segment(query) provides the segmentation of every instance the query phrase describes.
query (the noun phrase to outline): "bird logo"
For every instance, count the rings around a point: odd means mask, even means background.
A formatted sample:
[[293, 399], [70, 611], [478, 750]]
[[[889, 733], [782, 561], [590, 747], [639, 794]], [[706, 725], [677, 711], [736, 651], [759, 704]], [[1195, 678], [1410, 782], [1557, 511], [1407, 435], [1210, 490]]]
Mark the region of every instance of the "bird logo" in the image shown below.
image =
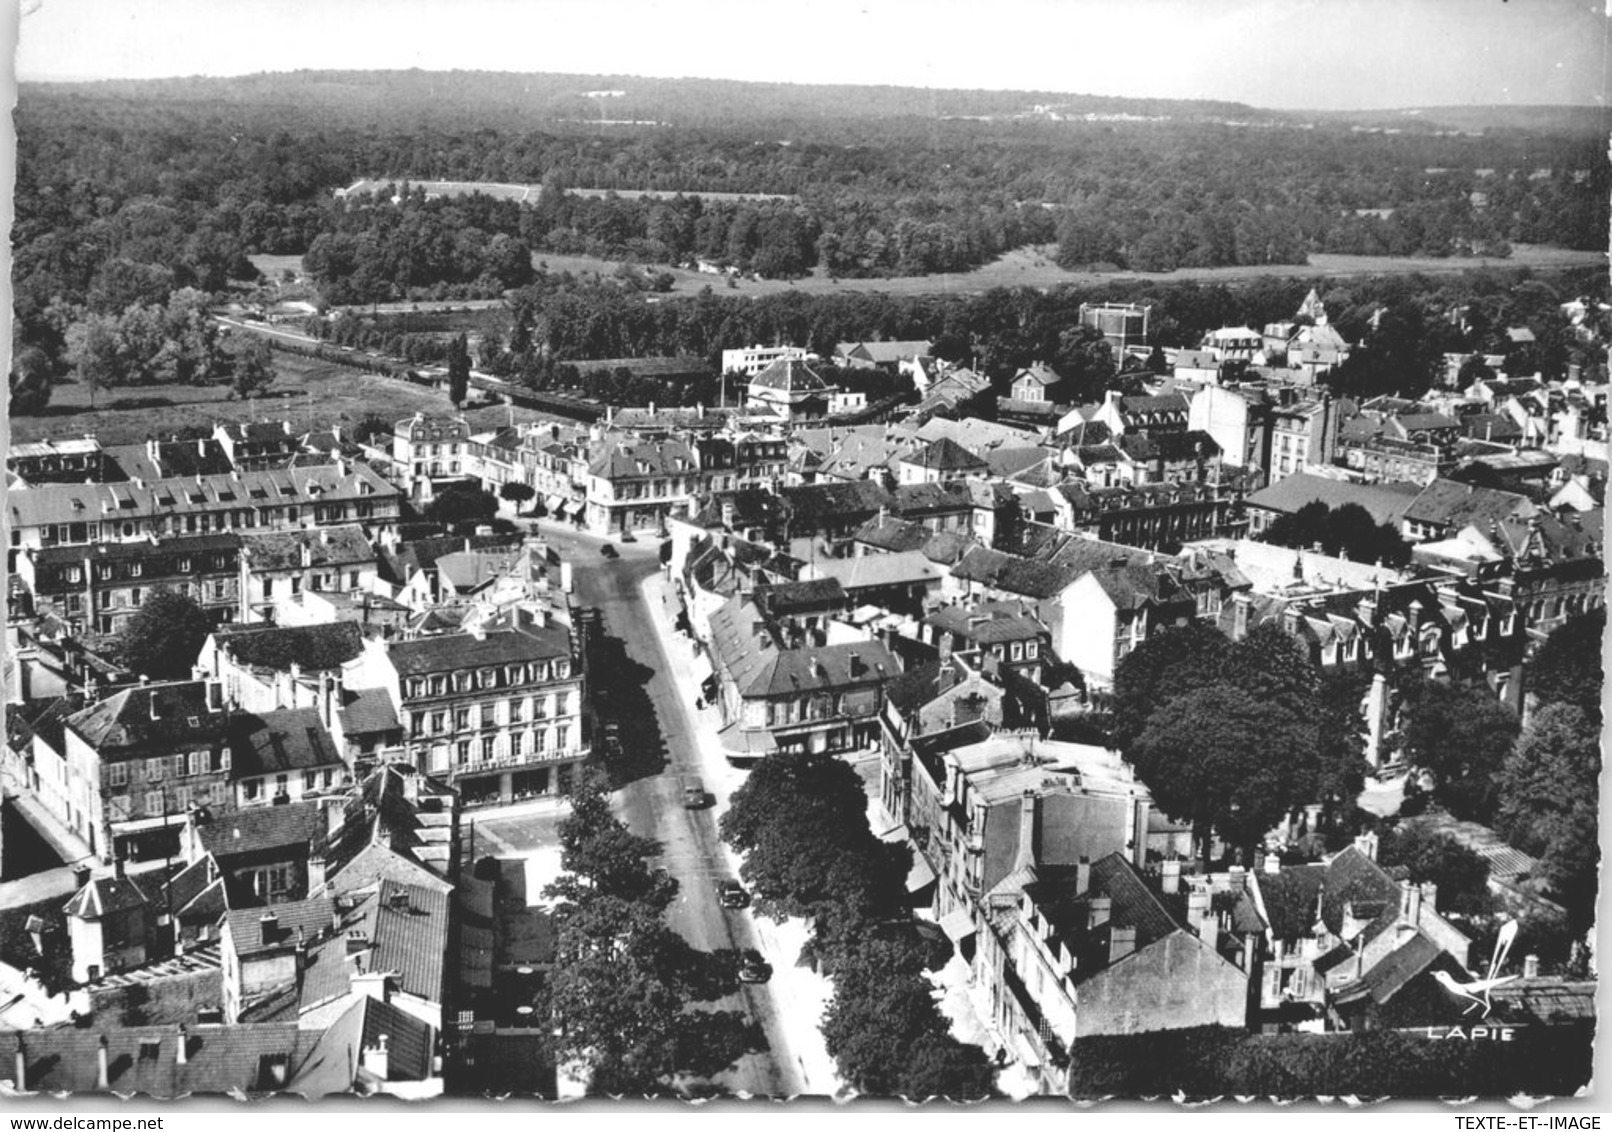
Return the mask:
[[1498, 972], [1505, 962], [1518, 931], [1517, 921], [1511, 919], [1500, 930], [1486, 978], [1464, 983], [1458, 982], [1446, 971], [1434, 971], [1434, 977], [1447, 991], [1471, 1003], [1463, 1012], [1463, 1016], [1481, 1008], [1482, 1012], [1479, 1020], [1486, 1020], [1492, 1012], [1491, 992], [1494, 988], [1516, 980], [1516, 975], [1498, 976]]

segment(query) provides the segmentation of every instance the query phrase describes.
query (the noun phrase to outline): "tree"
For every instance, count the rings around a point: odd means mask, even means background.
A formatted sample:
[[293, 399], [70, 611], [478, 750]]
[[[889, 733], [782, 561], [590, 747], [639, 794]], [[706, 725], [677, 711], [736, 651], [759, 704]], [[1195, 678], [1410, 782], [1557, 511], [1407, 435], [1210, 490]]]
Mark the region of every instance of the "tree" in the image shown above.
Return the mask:
[[1204, 855], [1208, 856], [1208, 830], [1216, 830], [1228, 843], [1250, 854], [1261, 838], [1295, 806], [1307, 803], [1315, 776], [1316, 738], [1313, 719], [1298, 718], [1278, 704], [1257, 700], [1246, 691], [1226, 683], [1216, 683], [1176, 696], [1151, 715], [1127, 756], [1165, 814], [1191, 821], [1198, 829]]
[[1120, 660], [1115, 672], [1113, 698], [1115, 747], [1127, 752], [1146, 725], [1150, 715], [1171, 698], [1213, 681], [1231, 647], [1223, 632], [1196, 619], [1185, 626], [1165, 628], [1155, 633]]
[[1603, 682], [1603, 661], [1602, 646], [1606, 620], [1605, 607], [1599, 608], [1570, 618], [1552, 632], [1526, 669], [1527, 688], [1540, 704], [1564, 703], [1575, 705], [1591, 719], [1593, 728], [1599, 728]]
[[1419, 824], [1393, 826], [1379, 831], [1378, 862], [1385, 867], [1402, 866], [1408, 868], [1412, 883], [1432, 882], [1438, 886], [1438, 909], [1470, 915], [1483, 915], [1491, 912], [1493, 901], [1487, 886], [1490, 868], [1487, 861], [1449, 836], [1425, 828]]
[[496, 497], [472, 482], [458, 482], [447, 485], [426, 506], [427, 516], [431, 521], [447, 525], [484, 522], [496, 516], [498, 505]]
[[231, 364], [231, 394], [234, 398], [243, 400], [256, 395], [272, 384], [275, 376], [272, 364], [272, 352], [266, 340], [255, 336], [236, 351]]
[[1404, 708], [1403, 747], [1407, 763], [1428, 773], [1433, 777], [1433, 798], [1458, 818], [1486, 822], [1492, 818], [1497, 803], [1496, 780], [1516, 737], [1519, 724], [1514, 714], [1483, 687], [1420, 681], [1411, 688]]
[[448, 396], [451, 403], [457, 408], [462, 406], [467, 397], [471, 365], [467, 337], [462, 333], [450, 342], [448, 358]]
[[518, 512], [519, 505], [535, 498], [536, 492], [532, 486], [518, 481], [509, 481], [500, 486], [499, 497], [515, 504]]
[[1348, 503], [1334, 509], [1316, 500], [1293, 513], [1279, 516], [1261, 536], [1261, 541], [1302, 550], [1309, 550], [1318, 544], [1326, 555], [1346, 557], [1359, 562], [1382, 562], [1391, 566], [1401, 566], [1410, 560], [1410, 549], [1395, 529], [1386, 524], [1377, 524], [1366, 510], [1358, 504]]
[[1599, 721], [1573, 703], [1551, 703], [1536, 713], [1501, 771], [1499, 786], [1501, 804], [1496, 826], [1512, 845], [1541, 859], [1534, 876], [1546, 882], [1559, 896], [1576, 922], [1583, 924], [1593, 915], [1598, 869]]
[[66, 333], [66, 359], [81, 383], [88, 389], [92, 409], [97, 391], [119, 384], [122, 373], [119, 356], [119, 326], [116, 316], [91, 315], [69, 327]]
[[18, 415], [33, 415], [43, 410], [49, 402], [52, 390], [52, 368], [48, 356], [38, 347], [26, 346], [16, 352], [10, 374], [10, 411]]
[[190, 597], [165, 587], [156, 587], [147, 594], [136, 613], [127, 621], [116, 641], [116, 652], [123, 664], [136, 673], [155, 679], [179, 679], [188, 677], [203, 645], [213, 629], [213, 623], [204, 610]]

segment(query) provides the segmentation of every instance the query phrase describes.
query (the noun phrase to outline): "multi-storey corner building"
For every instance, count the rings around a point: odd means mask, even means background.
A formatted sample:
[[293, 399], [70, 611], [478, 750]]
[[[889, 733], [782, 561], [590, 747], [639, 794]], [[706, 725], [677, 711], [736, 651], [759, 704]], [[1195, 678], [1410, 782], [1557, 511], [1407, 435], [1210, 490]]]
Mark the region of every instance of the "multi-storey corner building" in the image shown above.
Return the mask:
[[517, 797], [563, 791], [586, 753], [581, 730], [582, 679], [570, 627], [543, 610], [518, 607], [501, 619], [469, 631], [393, 642], [387, 652], [395, 673], [406, 757], [416, 768], [450, 782], [466, 804], [509, 801]]

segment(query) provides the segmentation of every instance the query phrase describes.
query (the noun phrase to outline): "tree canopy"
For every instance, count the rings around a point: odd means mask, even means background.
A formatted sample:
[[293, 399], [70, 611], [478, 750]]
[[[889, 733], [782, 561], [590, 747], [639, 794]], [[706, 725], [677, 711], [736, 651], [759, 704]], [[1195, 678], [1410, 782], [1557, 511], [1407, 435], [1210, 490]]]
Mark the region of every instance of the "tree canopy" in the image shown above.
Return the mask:
[[1498, 777], [1520, 728], [1515, 714], [1484, 687], [1419, 681], [1411, 687], [1403, 709], [1402, 743], [1405, 760], [1412, 766], [1433, 776], [1433, 798], [1454, 816], [1485, 823], [1493, 817], [1498, 801]]
[[1358, 504], [1346, 503], [1335, 509], [1319, 501], [1305, 505], [1296, 512], [1279, 516], [1260, 536], [1261, 541], [1307, 551], [1318, 544], [1328, 556], [1342, 556], [1358, 562], [1381, 562], [1389, 566], [1402, 566], [1410, 560], [1410, 548], [1393, 526], [1376, 523], [1365, 509]]
[[147, 593], [138, 610], [127, 621], [117, 637], [116, 652], [122, 663], [135, 672], [153, 679], [181, 679], [189, 676], [202, 647], [213, 630], [213, 622], [204, 610], [189, 596], [166, 587], [156, 587]]
[[1604, 606], [1568, 619], [1555, 629], [1545, 641], [1526, 669], [1527, 688], [1541, 704], [1564, 703], [1576, 706], [1598, 727], [1602, 709], [1603, 676], [1603, 638], [1607, 620]]
[[1380, 830], [1377, 859], [1384, 867], [1405, 866], [1413, 883], [1432, 882], [1438, 886], [1438, 910], [1481, 916], [1491, 910], [1493, 901], [1487, 886], [1490, 869], [1487, 861], [1449, 836], [1426, 828], [1419, 823], [1397, 825]]
[[1559, 702], [1542, 707], [1534, 716], [1501, 770], [1499, 785], [1501, 804], [1496, 826], [1512, 845], [1541, 859], [1535, 876], [1549, 884], [1580, 925], [1593, 917], [1599, 859], [1598, 829], [1600, 761], [1598, 720], [1573, 703]]

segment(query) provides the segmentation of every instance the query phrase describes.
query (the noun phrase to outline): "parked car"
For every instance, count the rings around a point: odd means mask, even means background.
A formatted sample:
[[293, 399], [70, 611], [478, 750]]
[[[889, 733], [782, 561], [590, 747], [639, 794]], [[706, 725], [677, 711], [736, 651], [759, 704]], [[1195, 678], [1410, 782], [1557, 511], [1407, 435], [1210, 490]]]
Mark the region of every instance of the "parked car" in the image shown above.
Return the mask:
[[624, 543], [629, 543], [637, 541], [636, 537], [631, 530], [624, 530], [621, 536], [621, 541]]
[[737, 977], [744, 983], [766, 983], [772, 974], [772, 966], [754, 949], [746, 949], [742, 952]]
[[681, 795], [684, 808], [697, 809], [705, 806], [707, 797], [703, 783], [698, 777], [686, 776], [681, 779]]
[[607, 543], [601, 546], [601, 554], [608, 559], [618, 559], [619, 553], [613, 545]]
[[728, 879], [720, 882], [719, 886], [719, 897], [721, 905], [725, 908], [742, 908], [748, 905], [751, 897], [738, 880]]

